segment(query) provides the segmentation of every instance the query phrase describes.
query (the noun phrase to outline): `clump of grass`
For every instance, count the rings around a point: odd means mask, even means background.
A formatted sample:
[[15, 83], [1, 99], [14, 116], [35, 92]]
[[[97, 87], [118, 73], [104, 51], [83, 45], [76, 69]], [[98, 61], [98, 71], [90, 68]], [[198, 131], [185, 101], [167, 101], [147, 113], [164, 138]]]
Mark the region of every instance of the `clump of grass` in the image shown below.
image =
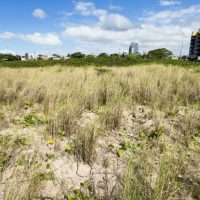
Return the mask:
[[83, 161], [84, 162], [90, 165], [95, 161], [96, 157], [96, 144], [98, 136], [98, 130], [94, 127], [93, 123], [92, 125], [90, 124], [85, 127], [81, 128], [77, 131], [76, 137], [74, 141], [75, 145], [75, 153], [77, 157], [82, 159]]
[[190, 112], [185, 115], [186, 116], [181, 116], [177, 119], [179, 119], [179, 123], [176, 124], [176, 128], [181, 132], [181, 137], [178, 138], [179, 141], [183, 144], [188, 147], [189, 146], [191, 142], [194, 138], [199, 136], [200, 128], [199, 122], [200, 120], [200, 114], [197, 112]]
[[119, 195], [121, 197], [118, 199], [137, 200], [155, 200], [159, 199], [166, 200], [170, 199], [178, 189], [177, 178], [181, 174], [184, 167], [183, 162], [183, 157], [181, 156], [177, 157], [177, 155], [174, 151], [173, 153], [169, 152], [164, 154], [161, 159], [157, 170], [155, 170], [155, 166], [153, 166], [152, 160], [152, 156], [146, 152], [144, 153], [140, 152], [140, 156], [138, 157], [133, 156], [130, 160], [124, 175]]
[[147, 160], [140, 159], [142, 160], [138, 161], [134, 159], [136, 158], [131, 158], [129, 162], [123, 178], [122, 187], [119, 195], [121, 200], [123, 199], [132, 200], [146, 200], [150, 199], [151, 193], [152, 195], [152, 190], [150, 184], [151, 183], [147, 180], [147, 176], [148, 178], [152, 172], [152, 167], [148, 162]]
[[36, 199], [40, 198], [38, 192], [41, 188], [41, 180], [39, 179], [40, 165], [35, 161], [39, 162], [40, 161], [40, 157], [38, 153], [34, 152], [33, 158], [34, 162], [30, 165], [25, 159], [23, 154], [21, 157], [19, 157], [16, 163], [18, 165], [24, 165], [25, 167], [25, 171], [26, 172], [22, 173], [21, 168], [15, 168], [15, 170], [11, 170], [11, 176], [9, 180], [7, 181], [5, 185], [4, 196], [5, 199]]
[[81, 118], [81, 114], [82, 110], [80, 107], [81, 106], [73, 103], [70, 104], [70, 103], [62, 105], [60, 108], [58, 107], [59, 110], [54, 112], [59, 112], [55, 114], [53, 112], [50, 118], [48, 126], [49, 126], [50, 134], [54, 137], [62, 135], [62, 136], [66, 136], [70, 137], [71, 135], [75, 134], [78, 127], [78, 119]]
[[176, 187], [178, 186], [177, 181], [178, 175], [180, 175], [184, 167], [182, 158], [181, 156], [177, 157], [174, 157], [171, 153], [168, 155], [164, 155], [160, 162], [158, 174], [156, 181], [156, 182], [151, 199], [154, 200], [160, 199], [167, 200], [171, 197], [173, 196], [174, 192], [176, 192], [178, 188]]
[[115, 130], [119, 128], [120, 126], [121, 121], [122, 117], [122, 108], [118, 104], [116, 105], [110, 105], [106, 107], [105, 106], [101, 112], [100, 110], [99, 116], [100, 114], [99, 118], [101, 126], [105, 128], [105, 130]]

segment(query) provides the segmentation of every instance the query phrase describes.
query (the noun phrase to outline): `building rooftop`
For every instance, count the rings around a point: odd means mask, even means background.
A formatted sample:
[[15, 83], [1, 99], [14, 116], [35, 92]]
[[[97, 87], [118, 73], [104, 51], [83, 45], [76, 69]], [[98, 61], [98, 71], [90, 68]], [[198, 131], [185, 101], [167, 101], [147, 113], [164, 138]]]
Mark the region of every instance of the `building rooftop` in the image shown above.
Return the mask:
[[192, 36], [197, 36], [195, 35], [200, 34], [200, 28], [198, 31], [194, 31], [192, 32]]

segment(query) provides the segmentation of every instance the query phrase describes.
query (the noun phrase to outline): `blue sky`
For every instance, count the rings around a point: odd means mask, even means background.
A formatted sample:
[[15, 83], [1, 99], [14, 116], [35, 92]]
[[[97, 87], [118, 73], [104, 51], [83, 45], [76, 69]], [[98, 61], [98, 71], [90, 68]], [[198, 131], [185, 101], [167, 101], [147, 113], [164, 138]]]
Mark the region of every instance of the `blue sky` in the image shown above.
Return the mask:
[[0, 52], [5, 53], [9, 52], [17, 54], [23, 54], [26, 52], [39, 54], [40, 53], [47, 54], [56, 53], [65, 54], [77, 51], [96, 54], [102, 52], [110, 53], [127, 51], [128, 47], [131, 42], [138, 42], [140, 47], [140, 52], [147, 51], [152, 49], [165, 47], [173, 51], [175, 55], [179, 55], [182, 41], [184, 45], [183, 50], [184, 55], [188, 53], [189, 44], [191, 32], [200, 28], [200, 4], [199, 0], [142, 0], [138, 1], [134, 0], [84, 0], [80, 1], [62, 0], [7, 0], [1, 2], [0, 23]]

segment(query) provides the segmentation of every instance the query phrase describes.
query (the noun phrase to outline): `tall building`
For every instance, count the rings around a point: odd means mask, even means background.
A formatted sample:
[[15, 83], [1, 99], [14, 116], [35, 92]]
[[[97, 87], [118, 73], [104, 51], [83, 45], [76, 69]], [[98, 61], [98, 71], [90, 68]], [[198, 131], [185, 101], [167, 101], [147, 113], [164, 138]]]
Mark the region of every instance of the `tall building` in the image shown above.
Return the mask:
[[189, 55], [192, 56], [196, 57], [200, 56], [200, 28], [198, 31], [194, 32], [192, 32], [191, 40], [190, 45]]
[[129, 49], [129, 55], [131, 55], [133, 53], [139, 53], [139, 47], [138, 43], [134, 43], [134, 42], [130, 44]]

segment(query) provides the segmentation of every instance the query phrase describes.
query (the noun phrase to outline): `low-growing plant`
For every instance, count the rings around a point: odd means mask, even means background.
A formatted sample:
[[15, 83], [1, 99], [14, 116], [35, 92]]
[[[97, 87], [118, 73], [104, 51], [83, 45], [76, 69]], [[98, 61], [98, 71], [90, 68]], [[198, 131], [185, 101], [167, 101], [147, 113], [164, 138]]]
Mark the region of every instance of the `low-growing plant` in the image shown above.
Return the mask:
[[9, 159], [8, 160], [8, 156], [7, 153], [3, 152], [0, 152], [0, 172], [2, 172], [5, 164], [7, 163]]
[[55, 176], [53, 172], [48, 172], [46, 173], [42, 173], [38, 174], [38, 179], [41, 181], [50, 181], [55, 179]]
[[72, 152], [73, 148], [69, 143], [65, 148], [65, 152], [69, 152], [68, 153]]
[[67, 195], [67, 199], [70, 200], [100, 200], [97, 196], [93, 184], [88, 181], [85, 181], [81, 183], [80, 184], [81, 187], [79, 189], [75, 189], [73, 192], [73, 193]]
[[8, 135], [0, 135], [0, 148], [6, 148], [8, 145], [10, 141], [11, 137]]
[[27, 164], [27, 162], [24, 155], [20, 156], [21, 157], [17, 160], [16, 164], [17, 162], [17, 165], [21, 166]]
[[23, 136], [17, 136], [16, 140], [15, 138], [15, 142], [17, 145], [28, 146], [30, 143], [30, 139], [26, 136], [21, 135]]
[[127, 149], [131, 148], [131, 144], [130, 141], [125, 141], [124, 139], [124, 141], [120, 143], [122, 149], [125, 150], [129, 150]]
[[147, 136], [149, 140], [156, 139], [163, 135], [165, 131], [164, 130], [162, 127], [157, 127], [153, 132], [152, 130], [148, 136]]
[[46, 157], [49, 159], [53, 159], [55, 156], [55, 154], [53, 153], [46, 153]]
[[21, 124], [25, 127], [39, 125], [43, 124], [47, 124], [48, 123], [48, 119], [47, 116], [43, 115], [40, 115], [33, 112], [34, 113], [31, 113], [27, 114], [24, 118], [20, 123]]
[[157, 139], [162, 136], [165, 132], [164, 128], [162, 127], [156, 127], [155, 130], [151, 130], [145, 129], [140, 130], [139, 135], [140, 138], [143, 139], [148, 139], [146, 140], [150, 141], [154, 139]]
[[122, 157], [124, 152], [124, 149], [120, 148], [117, 150], [117, 155], [118, 157]]

